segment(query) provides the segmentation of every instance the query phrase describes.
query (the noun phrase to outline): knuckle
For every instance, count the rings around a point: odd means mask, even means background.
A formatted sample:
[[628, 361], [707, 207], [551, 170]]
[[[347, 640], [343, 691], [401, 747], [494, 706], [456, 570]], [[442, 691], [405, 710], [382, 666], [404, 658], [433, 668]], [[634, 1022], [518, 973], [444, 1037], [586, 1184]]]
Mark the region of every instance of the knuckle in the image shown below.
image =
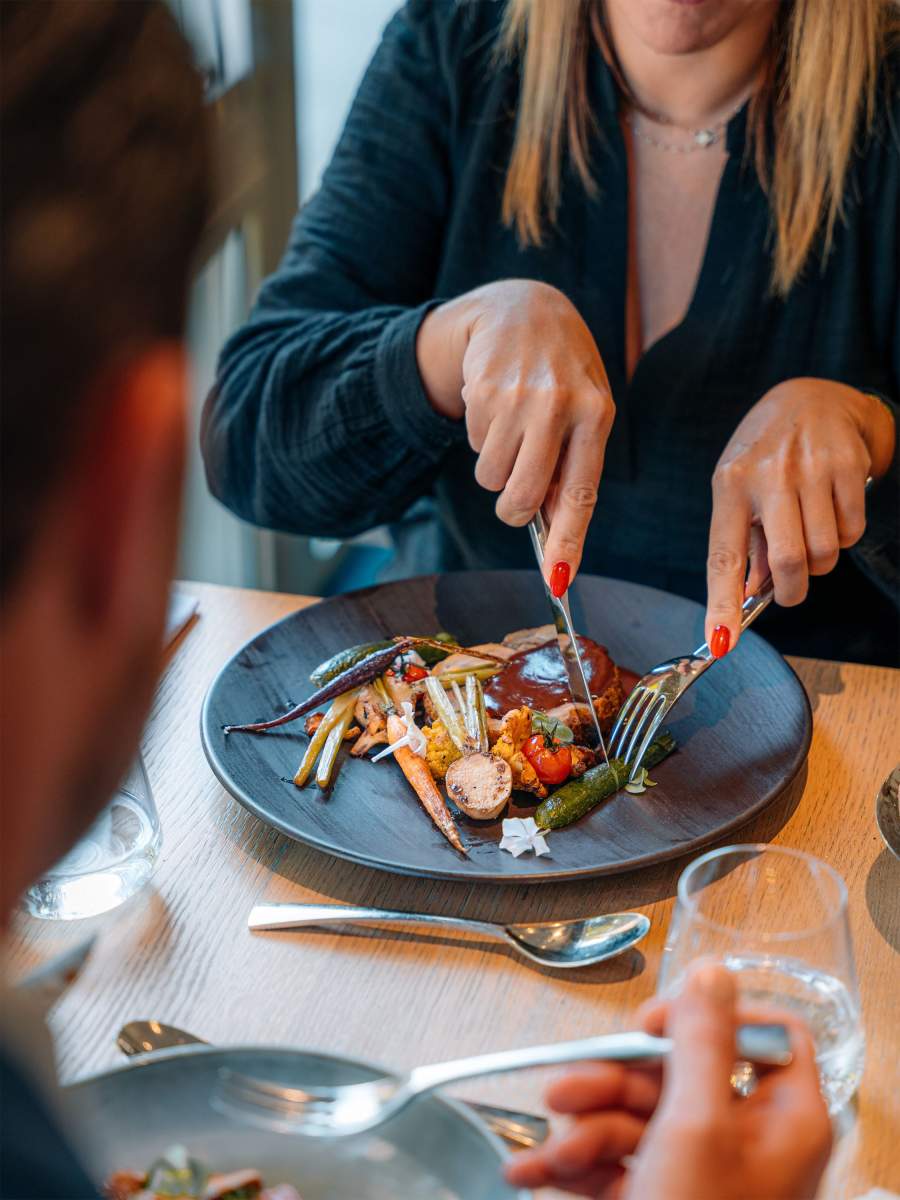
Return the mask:
[[490, 491], [501, 491], [507, 479], [502, 470], [497, 464], [479, 459], [475, 471], [476, 482], [484, 489]]
[[712, 545], [709, 550], [707, 561], [708, 574], [712, 577], [730, 577], [743, 572], [745, 565], [744, 559], [732, 547], [724, 545]]
[[839, 553], [839, 547], [834, 541], [813, 541], [808, 548], [810, 570], [815, 574], [826, 574], [837, 564]]
[[616, 414], [616, 407], [609, 389], [604, 385], [593, 384], [584, 396], [583, 404], [584, 408], [583, 423], [587, 426], [600, 430], [607, 429], [612, 423]]
[[575, 533], [564, 531], [553, 539], [558, 552], [552, 557], [561, 557], [570, 563], [574, 563], [580, 556], [582, 549], [582, 541]]
[[511, 489], [507, 487], [501, 494], [496, 504], [495, 509], [498, 517], [506, 523], [517, 526], [526, 524], [533, 516], [539, 506], [541, 498], [519, 488]]
[[529, 511], [534, 512], [543, 499], [540, 489], [532, 485], [512, 482], [505, 487], [502, 499], [506, 507], [514, 511]]
[[597, 487], [589, 482], [572, 482], [563, 488], [560, 497], [563, 503], [576, 510], [592, 510], [596, 504], [598, 493]]
[[508, 509], [498, 503], [496, 507], [496, 513], [499, 519], [505, 524], [515, 527], [525, 526], [534, 514], [535, 510], [516, 510]]
[[555, 385], [544, 392], [542, 408], [547, 416], [556, 419], [564, 417], [571, 408], [571, 394], [568, 389], [561, 385]]
[[737, 604], [730, 604], [725, 601], [720, 601], [712, 600], [707, 605], [707, 616], [715, 625], [720, 623], [729, 625], [734, 620], [739, 607]]
[[866, 528], [866, 522], [864, 517], [852, 517], [841, 522], [840, 535], [840, 544], [843, 549], [853, 545], [860, 540], [864, 533]]
[[740, 490], [745, 486], [749, 472], [747, 463], [740, 457], [736, 457], [720, 463], [715, 468], [712, 479], [714, 492], [722, 493]]
[[773, 570], [785, 575], [795, 575], [805, 571], [807, 565], [805, 552], [802, 547], [791, 543], [776, 544], [769, 547], [768, 555], [769, 563]]
[[[843, 443], [834, 448], [830, 455], [830, 466], [836, 473], [844, 473], [853, 477], [861, 476], [869, 461], [869, 457], [864, 443], [860, 440], [856, 442]], [[863, 480], [859, 479], [861, 485]]]
[[477, 379], [464, 382], [461, 392], [461, 396], [467, 411], [477, 411], [487, 406], [491, 401], [494, 395], [494, 388], [481, 379]]

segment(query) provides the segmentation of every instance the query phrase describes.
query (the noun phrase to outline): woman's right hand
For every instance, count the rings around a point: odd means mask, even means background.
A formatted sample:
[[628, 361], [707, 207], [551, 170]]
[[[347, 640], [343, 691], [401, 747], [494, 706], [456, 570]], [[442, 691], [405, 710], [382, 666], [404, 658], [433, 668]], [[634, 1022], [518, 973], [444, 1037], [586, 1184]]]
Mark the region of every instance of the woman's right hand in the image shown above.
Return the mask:
[[784, 1021], [790, 1027], [793, 1060], [789, 1066], [761, 1073], [756, 1090], [746, 1099], [736, 1096], [729, 1081], [735, 1057], [736, 999], [734, 975], [718, 964], [705, 963], [695, 966], [679, 996], [669, 1004], [653, 1001], [644, 1008], [641, 1022], [650, 1033], [670, 1035], [675, 1045], [664, 1070], [610, 1063], [592, 1063], [562, 1077], [550, 1089], [547, 1100], [555, 1110], [575, 1118], [571, 1129], [551, 1136], [541, 1147], [516, 1154], [507, 1164], [506, 1177], [513, 1185], [534, 1188], [548, 1185], [604, 1200], [813, 1200], [831, 1151], [832, 1133], [828, 1113], [820, 1091], [813, 1043], [805, 1026], [794, 1015], [767, 1013], [767, 1019]]
[[482, 488], [500, 493], [495, 507], [498, 517], [511, 526], [524, 526], [544, 504], [551, 520], [543, 568], [554, 593], [561, 596], [577, 571], [602, 472], [606, 444], [615, 413], [606, 372], [591, 333], [572, 303], [556, 288], [531, 280], [508, 280], [486, 285], [432, 310], [421, 323], [416, 348], [419, 372], [433, 408], [451, 419], [465, 418], [470, 444], [479, 455], [474, 476]]

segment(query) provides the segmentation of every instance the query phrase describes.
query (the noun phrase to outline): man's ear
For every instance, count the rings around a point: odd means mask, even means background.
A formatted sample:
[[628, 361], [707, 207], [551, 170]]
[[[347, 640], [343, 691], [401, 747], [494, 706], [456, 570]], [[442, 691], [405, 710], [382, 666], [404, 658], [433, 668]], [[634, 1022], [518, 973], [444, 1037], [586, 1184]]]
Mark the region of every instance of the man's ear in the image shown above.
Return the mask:
[[64, 501], [73, 505], [71, 513], [61, 514], [69, 552], [77, 557], [70, 575], [76, 590], [75, 603], [81, 619], [103, 637], [146, 631], [149, 623], [161, 624], [169, 578], [174, 567], [186, 446], [187, 360], [181, 344], [165, 342], [150, 346], [117, 370], [102, 386], [110, 390], [96, 409], [98, 415], [85, 433], [81, 452], [77, 454], [70, 488], [65, 489]]

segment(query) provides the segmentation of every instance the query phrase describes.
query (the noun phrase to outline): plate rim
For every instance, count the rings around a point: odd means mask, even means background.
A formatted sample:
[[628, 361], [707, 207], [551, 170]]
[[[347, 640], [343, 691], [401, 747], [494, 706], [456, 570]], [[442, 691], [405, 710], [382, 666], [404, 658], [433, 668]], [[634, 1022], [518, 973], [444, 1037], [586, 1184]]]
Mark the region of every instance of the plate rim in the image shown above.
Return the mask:
[[[526, 886], [545, 883], [568, 882], [614, 876], [648, 868], [692, 854], [743, 827], [778, 799], [797, 778], [807, 761], [813, 733], [813, 711], [807, 691], [793, 667], [779, 651], [751, 628], [742, 632], [741, 640], [752, 639], [777, 656], [797, 685], [807, 717], [801, 750], [796, 761], [796, 769], [785, 778], [777, 790], [709, 835], [701, 835], [687, 843], [652, 854], [652, 861], [642, 856], [607, 865], [579, 867], [558, 871], [503, 875], [482, 870], [459, 873], [449, 868], [408, 866], [336, 846], [312, 833], [301, 836], [279, 819], [263, 811], [247, 792], [228, 777], [207, 737], [208, 716], [213, 694], [221, 678], [239, 655], [272, 630], [297, 616], [326, 602], [363, 596], [386, 587], [424, 581], [434, 581], [477, 574], [518, 574], [529, 577], [534, 573], [525, 569], [505, 569], [465, 570], [425, 574], [351, 590], [332, 597], [322, 597], [270, 623], [245, 641], [222, 665], [206, 689], [200, 712], [200, 737], [205, 758], [214, 776], [229, 795], [257, 819], [292, 840], [327, 855], [365, 867], [400, 876], [456, 882], [488, 883], [504, 886]], [[665, 596], [678, 595], [651, 586], [583, 572], [582, 578], [633, 586]], [[679, 600], [701, 607], [698, 602], [679, 596]]]

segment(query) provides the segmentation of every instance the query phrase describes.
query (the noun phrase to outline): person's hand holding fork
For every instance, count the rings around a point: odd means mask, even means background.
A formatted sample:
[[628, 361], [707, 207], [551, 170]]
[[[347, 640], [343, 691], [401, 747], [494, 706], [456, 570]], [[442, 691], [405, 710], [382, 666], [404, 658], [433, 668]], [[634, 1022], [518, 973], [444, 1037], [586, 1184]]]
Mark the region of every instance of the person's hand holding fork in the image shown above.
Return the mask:
[[791, 1029], [793, 1062], [763, 1074], [750, 1097], [739, 1097], [729, 1083], [735, 1055], [736, 1001], [733, 975], [719, 965], [703, 964], [690, 973], [681, 995], [669, 1005], [654, 1001], [643, 1010], [643, 1023], [650, 1032], [672, 1036], [675, 1047], [663, 1070], [606, 1063], [589, 1064], [565, 1075], [549, 1088], [550, 1107], [573, 1118], [572, 1127], [535, 1149], [515, 1155], [507, 1165], [506, 1176], [513, 1185], [532, 1188], [551, 1186], [600, 1200], [813, 1200], [831, 1149], [831, 1124], [819, 1088], [812, 1040], [802, 1025], [785, 1015], [778, 1015]]

